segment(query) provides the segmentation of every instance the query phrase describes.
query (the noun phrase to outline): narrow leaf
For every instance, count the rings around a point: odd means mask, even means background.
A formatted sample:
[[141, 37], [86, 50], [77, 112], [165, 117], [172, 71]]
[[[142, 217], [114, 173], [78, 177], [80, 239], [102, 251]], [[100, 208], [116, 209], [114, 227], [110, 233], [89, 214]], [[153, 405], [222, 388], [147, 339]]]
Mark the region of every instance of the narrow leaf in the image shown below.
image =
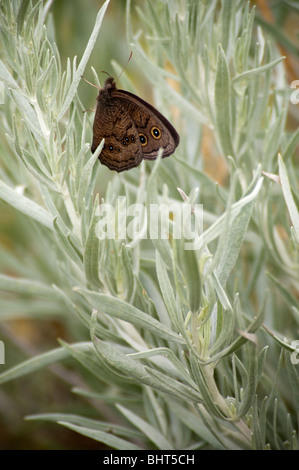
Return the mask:
[[10, 187], [2, 181], [0, 181], [0, 198], [25, 215], [26, 215], [48, 228], [53, 229], [53, 217], [50, 213], [33, 201]]
[[95, 200], [93, 213], [92, 217], [88, 231], [87, 237], [84, 249], [84, 266], [86, 278], [90, 282], [92, 286], [97, 287], [101, 287], [102, 284], [99, 277], [99, 269], [100, 245], [100, 241], [96, 234], [96, 227], [98, 220], [97, 213], [99, 206], [99, 199], [98, 194]]
[[99, 31], [101, 27], [103, 18], [107, 9], [110, 0], [106, 0], [97, 15], [95, 23], [94, 28], [90, 37], [86, 48], [82, 58], [78, 67], [73, 77], [73, 80], [70, 87], [64, 102], [61, 107], [60, 112], [57, 118], [59, 122], [69, 107], [77, 91], [77, 88], [87, 63], [90, 57], [92, 51], [96, 42]]
[[279, 171], [280, 180], [283, 193], [288, 209], [289, 213], [293, 226], [295, 232], [296, 238], [299, 242], [299, 213], [293, 197], [285, 165], [281, 155], [278, 155]]
[[69, 357], [69, 352], [63, 348], [57, 348], [45, 353], [41, 354], [22, 362], [0, 374], [0, 383], [4, 383], [44, 368], [52, 364], [63, 360]]
[[118, 410], [135, 426], [141, 431], [142, 431], [149, 440], [154, 443], [157, 448], [163, 450], [174, 450], [174, 449], [170, 442], [155, 428], [143, 419], [131, 411], [120, 405], [117, 405]]
[[108, 432], [101, 431], [69, 423], [64, 421], [61, 421], [58, 423], [80, 434], [105, 444], [110, 447], [119, 450], [127, 450], [132, 451], [141, 450], [143, 449], [135, 445]]
[[113, 317], [119, 318], [141, 328], [143, 328], [164, 339], [170, 341], [174, 341], [182, 344], [185, 341], [180, 336], [158, 321], [142, 311], [124, 301], [105, 294], [101, 294], [77, 287], [75, 290], [86, 298], [98, 312], [102, 312]]
[[217, 64], [215, 86], [215, 98], [216, 120], [217, 127], [220, 143], [225, 157], [234, 156], [234, 153], [232, 141], [231, 114], [231, 101], [230, 79], [228, 66], [225, 55], [221, 45], [218, 45]]

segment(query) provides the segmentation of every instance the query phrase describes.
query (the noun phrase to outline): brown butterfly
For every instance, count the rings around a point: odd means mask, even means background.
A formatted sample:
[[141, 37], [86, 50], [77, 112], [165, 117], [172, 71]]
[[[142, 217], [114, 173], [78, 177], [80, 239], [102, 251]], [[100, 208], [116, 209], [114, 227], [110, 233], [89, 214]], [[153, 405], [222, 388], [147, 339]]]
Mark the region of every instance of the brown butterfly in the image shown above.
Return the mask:
[[110, 76], [105, 81], [104, 87], [99, 90], [95, 117], [93, 127], [93, 139], [91, 150], [93, 154], [104, 137], [105, 143], [99, 157], [100, 161], [110, 169], [120, 172], [130, 169], [139, 165], [143, 159], [150, 160], [156, 160], [160, 148], [163, 149], [162, 159], [174, 153], [180, 139], [178, 133], [166, 118], [152, 106], [137, 96], [127, 91], [117, 89], [114, 78]]

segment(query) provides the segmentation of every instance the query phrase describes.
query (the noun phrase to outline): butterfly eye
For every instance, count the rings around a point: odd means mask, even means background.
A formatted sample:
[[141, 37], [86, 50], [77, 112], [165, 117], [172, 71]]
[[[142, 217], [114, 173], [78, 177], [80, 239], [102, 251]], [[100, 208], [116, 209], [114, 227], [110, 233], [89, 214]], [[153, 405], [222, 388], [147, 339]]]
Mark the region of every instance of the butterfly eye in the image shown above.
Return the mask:
[[157, 127], [152, 127], [151, 130], [151, 134], [154, 138], [158, 140], [159, 139], [161, 138], [161, 132], [159, 128]]
[[147, 144], [147, 137], [143, 134], [139, 134], [140, 142], [142, 146], [148, 145]]

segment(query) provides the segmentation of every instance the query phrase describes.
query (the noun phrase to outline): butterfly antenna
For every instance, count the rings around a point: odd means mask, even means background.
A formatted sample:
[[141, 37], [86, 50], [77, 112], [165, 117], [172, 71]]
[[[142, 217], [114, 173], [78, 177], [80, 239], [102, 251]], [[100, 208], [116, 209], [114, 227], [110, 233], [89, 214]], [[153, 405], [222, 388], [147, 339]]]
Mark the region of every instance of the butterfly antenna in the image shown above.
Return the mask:
[[81, 76], [81, 77], [85, 82], [94, 87], [98, 89], [100, 88], [96, 85], [90, 82], [82, 75]]
[[101, 73], [105, 73], [106, 74], [110, 77], [112, 76], [107, 72], [102, 70]]
[[120, 74], [118, 77], [117, 81], [119, 81], [120, 78], [123, 72], [127, 66], [132, 57], [133, 52], [131, 51], [130, 55], [127, 61]]

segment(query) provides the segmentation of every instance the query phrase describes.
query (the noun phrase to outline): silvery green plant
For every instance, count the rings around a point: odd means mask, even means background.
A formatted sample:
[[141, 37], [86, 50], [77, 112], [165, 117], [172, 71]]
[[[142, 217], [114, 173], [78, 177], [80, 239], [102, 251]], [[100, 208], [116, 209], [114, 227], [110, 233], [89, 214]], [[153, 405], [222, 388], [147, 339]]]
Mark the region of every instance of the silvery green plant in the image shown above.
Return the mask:
[[[286, 132], [289, 95], [282, 56], [255, 22], [255, 10], [243, 1], [191, 1], [147, 1], [142, 9], [137, 6], [138, 22], [131, 22], [132, 2], [127, 2], [127, 39], [135, 60], [153, 85], [156, 106], [176, 124], [182, 141], [174, 157], [143, 164], [130, 172], [111, 175], [106, 186], [107, 173], [98, 161], [101, 145], [93, 156], [90, 152], [92, 115], [85, 113], [77, 89], [109, 7], [109, 0], [102, 5], [82, 58], [68, 61], [63, 71], [46, 3], [8, 0], [1, 2], [0, 28], [1, 50], [0, 77], [6, 95], [1, 110], [1, 144], [0, 199], [10, 206], [27, 238], [34, 241], [31, 256], [16, 245], [10, 252], [1, 243], [0, 316], [2, 322], [21, 317], [62, 319], [75, 341], [59, 341], [58, 347], [13, 365], [6, 356], [7, 369], [0, 375], [2, 384], [72, 357], [74, 370], [85, 368], [84, 387], [72, 389], [93, 407], [94, 419], [62, 412], [33, 415], [26, 419], [53, 421], [116, 449], [298, 449], [299, 390], [296, 345], [298, 334], [298, 264], [299, 224], [297, 186], [298, 167], [292, 157], [299, 140], [299, 132]], [[185, 250], [185, 239], [175, 239], [170, 217], [170, 239], [100, 239], [97, 235], [101, 204], [111, 204], [121, 225], [130, 223], [124, 217], [126, 207], [118, 203], [122, 195], [125, 206], [137, 203], [149, 208], [151, 204], [203, 205], [203, 230], [197, 250]], [[204, 171], [202, 152], [204, 129], [210, 129], [211, 160], [216, 151], [223, 158], [227, 174], [226, 184], [219, 184]], [[99, 411], [103, 405], [119, 412], [122, 421], [104, 420]], [[121, 76], [122, 88], [133, 89], [126, 69]], [[90, 70], [96, 84], [100, 82], [94, 69]], [[115, 75], [122, 69], [114, 62]]]

